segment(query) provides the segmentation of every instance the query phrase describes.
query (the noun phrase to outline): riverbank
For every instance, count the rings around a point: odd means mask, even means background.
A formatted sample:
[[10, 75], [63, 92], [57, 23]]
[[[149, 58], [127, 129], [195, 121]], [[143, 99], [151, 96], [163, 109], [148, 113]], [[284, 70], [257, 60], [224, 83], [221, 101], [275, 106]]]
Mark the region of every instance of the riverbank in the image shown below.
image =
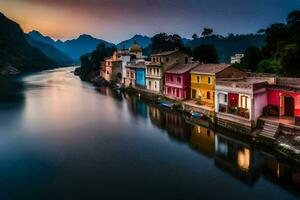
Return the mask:
[[[290, 137], [292, 129], [285, 127], [285, 131], [289, 132], [290, 134], [281, 135], [280, 140], [274, 140], [269, 138], [263, 137], [259, 134], [262, 128], [262, 123], [258, 124], [255, 128], [250, 128], [246, 126], [238, 121], [234, 122], [230, 120], [226, 121], [217, 117], [210, 109], [205, 110], [205, 107], [201, 107], [196, 104], [192, 105], [185, 102], [176, 101], [172, 99], [168, 98], [161, 94], [153, 93], [143, 89], [128, 87], [130, 88], [126, 88], [126, 92], [132, 95], [135, 95], [141, 98], [158, 104], [163, 101], [168, 101], [176, 105], [173, 109], [185, 116], [186, 120], [196, 124], [209, 127], [218, 130], [229, 133], [229, 135], [236, 136], [239, 138], [243, 138], [249, 141], [253, 141], [253, 143], [263, 149], [267, 149], [277, 153], [276, 154], [283, 159], [293, 160], [295, 162], [300, 163], [300, 141], [296, 142], [290, 139], [288, 141], [287, 137]], [[191, 114], [192, 112], [196, 112], [205, 113], [206, 118], [202, 119], [193, 118]], [[296, 138], [300, 137], [294, 136]]]

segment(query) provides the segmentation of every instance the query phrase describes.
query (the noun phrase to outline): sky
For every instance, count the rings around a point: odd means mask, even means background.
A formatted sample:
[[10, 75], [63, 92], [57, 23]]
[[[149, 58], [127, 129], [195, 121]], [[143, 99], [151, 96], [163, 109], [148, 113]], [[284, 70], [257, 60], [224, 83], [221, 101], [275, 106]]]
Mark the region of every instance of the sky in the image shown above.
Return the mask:
[[89, 34], [95, 37], [116, 43], [129, 38], [137, 34], [152, 36], [157, 33], [164, 32], [171, 34], [177, 33], [183, 37], [190, 38], [193, 33], [201, 34], [203, 27], [213, 28], [215, 33], [223, 35], [230, 33], [242, 34], [245, 33], [256, 33], [259, 29], [264, 28], [273, 23], [278, 22], [284, 22], [289, 12], [300, 8], [300, 0], [0, 0], [0, 11], [10, 18], [19, 23], [25, 32], [36, 30], [55, 39], [60, 39], [65, 40], [75, 38], [82, 34]]

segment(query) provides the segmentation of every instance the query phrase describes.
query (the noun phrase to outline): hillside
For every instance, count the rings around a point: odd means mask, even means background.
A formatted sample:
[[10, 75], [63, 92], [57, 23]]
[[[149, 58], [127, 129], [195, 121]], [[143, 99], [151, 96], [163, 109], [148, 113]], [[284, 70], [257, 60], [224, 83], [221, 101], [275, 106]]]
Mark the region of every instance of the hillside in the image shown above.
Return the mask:
[[136, 35], [130, 39], [123, 41], [118, 44], [117, 43], [117, 48], [119, 49], [123, 49], [123, 48], [127, 49], [131, 47], [131, 45], [135, 43], [135, 42], [141, 46], [142, 48], [146, 48], [151, 42], [151, 38], [147, 36], [137, 35]]
[[26, 33], [25, 37], [28, 43], [32, 46], [37, 48], [47, 56], [51, 59], [62, 65], [72, 64], [73, 62], [71, 58], [64, 53], [59, 50], [53, 46], [49, 43], [45, 43], [38, 41], [29, 35], [27, 34]]
[[98, 39], [93, 37], [85, 34], [80, 36], [76, 39], [70, 40], [64, 41], [66, 42], [58, 41], [56, 43], [56, 47], [67, 54], [69, 56], [74, 60], [78, 62], [81, 56], [94, 50], [98, 44], [103, 43], [104, 43], [108, 46], [114, 46], [114, 44], [108, 42], [101, 39]]
[[238, 35], [229, 34], [227, 37], [216, 35], [209, 36], [204, 38], [200, 38], [195, 40], [190, 40], [190, 41], [186, 43], [186, 46], [193, 48], [200, 45], [205, 44], [211, 44], [215, 46], [217, 50], [219, 56], [220, 62], [224, 63], [225, 62], [229, 62], [232, 55], [238, 53], [244, 53], [246, 49], [250, 46], [255, 46], [260, 47], [264, 45], [265, 36], [260, 34], [256, 34]]
[[40, 51], [36, 48], [29, 45], [24, 36], [24, 33], [18, 24], [13, 21], [9, 19], [0, 12], [0, 47], [1, 45], [0, 52], [0, 67], [5, 67], [9, 66], [17, 69], [21, 71], [34, 70], [39, 70], [49, 68], [56, 63], [50, 59]]

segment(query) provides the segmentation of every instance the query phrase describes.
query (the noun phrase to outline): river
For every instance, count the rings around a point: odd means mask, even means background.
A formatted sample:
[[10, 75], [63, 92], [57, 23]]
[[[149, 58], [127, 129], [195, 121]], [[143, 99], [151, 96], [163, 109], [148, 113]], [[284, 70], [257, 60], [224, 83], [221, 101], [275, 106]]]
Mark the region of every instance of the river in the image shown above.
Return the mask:
[[164, 199], [298, 199], [300, 190], [300, 168], [285, 161], [278, 160], [273, 154], [256, 148], [252, 144], [192, 123], [187, 123], [181, 114], [144, 101], [134, 96], [114, 93], [108, 88], [95, 88], [72, 74], [73, 68], [62, 68], [25, 76], [20, 79], [23, 87], [13, 98], [3, 98], [0, 103], [0, 199]]

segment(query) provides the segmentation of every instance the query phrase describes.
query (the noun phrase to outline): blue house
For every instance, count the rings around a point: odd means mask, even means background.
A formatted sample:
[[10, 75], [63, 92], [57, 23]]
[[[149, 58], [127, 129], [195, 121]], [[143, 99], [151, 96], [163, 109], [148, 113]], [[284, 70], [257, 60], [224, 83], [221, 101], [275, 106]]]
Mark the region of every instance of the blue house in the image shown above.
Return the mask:
[[138, 65], [137, 63], [135, 74], [136, 72], [135, 76], [136, 74], [136, 86], [141, 86], [146, 87], [146, 68], [144, 64], [145, 63], [141, 64], [143, 63], [139, 63]]

